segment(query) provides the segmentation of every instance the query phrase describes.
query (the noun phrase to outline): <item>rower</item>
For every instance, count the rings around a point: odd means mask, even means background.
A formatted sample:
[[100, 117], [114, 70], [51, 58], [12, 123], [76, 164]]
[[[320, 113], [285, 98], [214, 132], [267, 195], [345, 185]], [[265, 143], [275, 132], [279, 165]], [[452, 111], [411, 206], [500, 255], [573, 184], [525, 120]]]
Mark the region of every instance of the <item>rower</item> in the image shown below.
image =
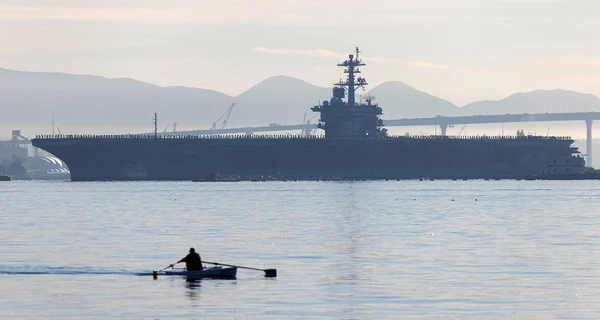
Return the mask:
[[202, 265], [201, 258], [199, 254], [194, 251], [196, 250], [192, 247], [189, 251], [189, 254], [185, 257], [176, 263], [185, 262], [186, 262], [186, 267], [187, 271], [191, 271], [202, 270], [204, 269]]

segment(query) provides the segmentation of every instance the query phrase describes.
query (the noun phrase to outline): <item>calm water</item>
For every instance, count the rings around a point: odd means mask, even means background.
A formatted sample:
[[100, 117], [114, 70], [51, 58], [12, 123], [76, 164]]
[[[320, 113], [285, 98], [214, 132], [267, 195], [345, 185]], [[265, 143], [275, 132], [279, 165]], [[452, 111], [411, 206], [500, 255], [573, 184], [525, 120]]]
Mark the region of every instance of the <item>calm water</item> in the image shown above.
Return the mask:
[[[268, 182], [210, 183], [172, 182], [90, 183], [17, 181], [0, 184], [0, 319], [103, 319], [110, 318], [137, 319], [257, 318], [410, 319], [600, 319], [600, 181], [543, 182], [539, 181]], [[206, 280], [190, 283], [181, 278], [160, 278], [156, 280], [139, 274], [164, 267], [182, 258], [193, 245], [205, 260], [262, 268], [277, 268], [278, 278], [263, 278], [263, 272], [239, 269], [237, 280]]]

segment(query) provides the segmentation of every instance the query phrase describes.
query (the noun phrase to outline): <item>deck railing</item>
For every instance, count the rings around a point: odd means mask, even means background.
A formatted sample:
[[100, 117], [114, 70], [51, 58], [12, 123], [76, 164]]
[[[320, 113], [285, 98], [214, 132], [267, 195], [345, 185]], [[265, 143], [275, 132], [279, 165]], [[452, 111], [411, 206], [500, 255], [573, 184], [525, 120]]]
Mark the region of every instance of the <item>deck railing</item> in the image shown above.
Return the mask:
[[[247, 135], [243, 134], [237, 135], [147, 135], [134, 134], [114, 135], [97, 135], [75, 134], [57, 134], [55, 135], [36, 135], [35, 139], [130, 139], [153, 139], [168, 140], [191, 139], [220, 139], [235, 140], [258, 139], [277, 139], [304, 140], [309, 139], [314, 140], [321, 139], [325, 139], [324, 135]], [[431, 140], [546, 140], [550, 139], [567, 140], [572, 140], [571, 137], [561, 136], [554, 137], [526, 135], [528, 136], [504, 136], [500, 135], [496, 136], [477, 135], [463, 136], [444, 136], [436, 135], [430, 136], [422, 135], [414, 136], [400, 135], [402, 136], [370, 137], [345, 137], [327, 138], [329, 140], [398, 140], [410, 138], [410, 139]]]

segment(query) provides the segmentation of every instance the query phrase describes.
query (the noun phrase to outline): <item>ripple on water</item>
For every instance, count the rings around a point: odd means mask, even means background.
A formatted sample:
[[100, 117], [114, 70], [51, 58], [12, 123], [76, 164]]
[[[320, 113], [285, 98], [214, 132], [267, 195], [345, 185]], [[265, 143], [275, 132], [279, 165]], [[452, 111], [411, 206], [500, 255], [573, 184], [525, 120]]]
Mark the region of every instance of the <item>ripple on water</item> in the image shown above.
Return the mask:
[[[3, 204], [0, 225], [0, 287], [11, 294], [0, 295], [0, 319], [22, 318], [25, 309], [29, 318], [79, 319], [126, 318], [315, 318], [483, 318], [561, 318], [596, 319], [600, 295], [600, 264], [597, 259], [600, 242], [599, 218], [595, 210], [600, 203], [600, 182], [569, 183], [567, 188], [561, 181], [467, 181], [331, 182], [281, 182], [221, 184], [178, 182], [96, 183], [44, 182], [14, 182], [0, 185]], [[204, 280], [190, 283], [179, 277], [153, 279], [142, 275], [182, 259], [191, 245], [207, 260], [265, 269], [277, 268], [278, 278], [264, 278], [264, 272], [240, 269], [236, 280]]]

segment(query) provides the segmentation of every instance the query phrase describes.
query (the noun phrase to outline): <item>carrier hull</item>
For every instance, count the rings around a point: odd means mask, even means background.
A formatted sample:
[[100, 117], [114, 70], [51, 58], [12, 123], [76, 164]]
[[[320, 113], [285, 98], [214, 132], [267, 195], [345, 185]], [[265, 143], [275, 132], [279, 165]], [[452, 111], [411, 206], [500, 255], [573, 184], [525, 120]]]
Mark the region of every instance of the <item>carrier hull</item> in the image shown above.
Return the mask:
[[124, 136], [106, 137], [38, 137], [32, 140], [33, 145], [53, 154], [65, 162], [70, 169], [72, 181], [165, 180], [189, 180], [212, 173], [242, 179], [401, 179], [432, 178], [436, 179], [521, 178], [528, 176], [539, 176], [547, 172], [550, 159], [570, 157], [577, 151], [571, 147], [573, 140], [566, 138], [544, 137], [478, 138], [422, 137], [395, 137], [371, 139], [289, 138], [224, 137], [220, 138], [185, 137], [128, 137]]

